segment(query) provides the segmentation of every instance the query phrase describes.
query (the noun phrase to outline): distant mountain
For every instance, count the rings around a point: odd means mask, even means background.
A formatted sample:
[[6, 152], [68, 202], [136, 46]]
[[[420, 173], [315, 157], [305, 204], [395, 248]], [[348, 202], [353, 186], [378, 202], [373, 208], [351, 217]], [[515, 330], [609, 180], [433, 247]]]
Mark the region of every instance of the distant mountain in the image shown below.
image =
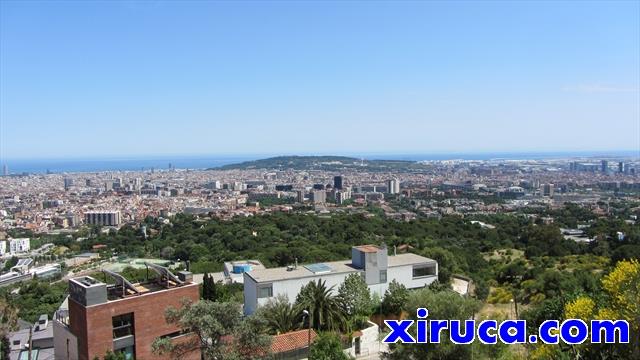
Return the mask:
[[219, 168], [224, 170], [237, 169], [275, 169], [282, 170], [286, 169], [303, 170], [315, 170], [336, 171], [350, 169], [359, 169], [369, 171], [414, 171], [424, 169], [424, 166], [414, 161], [392, 160], [364, 160], [352, 157], [336, 156], [281, 156], [270, 158], [244, 162], [236, 164], [225, 165]]

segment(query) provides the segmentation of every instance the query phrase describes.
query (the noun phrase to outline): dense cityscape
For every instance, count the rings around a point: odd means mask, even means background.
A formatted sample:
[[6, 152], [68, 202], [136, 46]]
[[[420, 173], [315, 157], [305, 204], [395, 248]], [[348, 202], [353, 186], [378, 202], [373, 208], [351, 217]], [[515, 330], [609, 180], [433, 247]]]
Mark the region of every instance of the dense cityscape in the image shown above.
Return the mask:
[[640, 360], [640, 0], [504, 1], [347, 0], [343, 1], [234, 1], [208, 0], [28, 1], [0, 0], [0, 360]]
[[142, 171], [48, 174], [9, 174], [5, 165], [5, 173], [1, 180], [0, 195], [3, 199], [2, 230], [22, 229], [44, 234], [74, 233], [79, 227], [87, 225], [111, 226], [117, 228], [125, 224], [139, 226], [148, 216], [167, 218], [176, 213], [211, 216], [222, 218], [254, 215], [276, 211], [305, 210], [319, 213], [342, 212], [363, 212], [366, 205], [376, 204], [390, 217], [409, 221], [418, 215], [432, 217], [454, 214], [508, 213], [527, 207], [545, 206], [558, 207], [569, 201], [591, 209], [610, 199], [634, 198], [640, 190], [640, 177], [636, 175], [637, 159], [612, 160], [581, 159], [490, 161], [467, 161], [461, 160], [420, 162], [420, 168], [401, 168], [396, 171], [381, 171], [355, 159], [337, 157], [323, 162], [323, 157], [305, 157], [307, 170], [287, 168], [287, 157], [278, 159], [277, 168], [267, 169], [238, 168], [230, 170], [206, 170], [174, 169], [170, 163], [166, 169]]
[[[176, 297], [219, 302], [229, 306], [238, 300], [247, 319], [264, 316], [264, 343], [248, 344], [257, 353], [250, 356], [234, 350], [239, 357], [301, 358], [309, 356], [309, 343], [328, 330], [344, 335], [323, 340], [345, 349], [344, 354], [358, 358], [401, 357], [411, 349], [394, 349], [380, 342], [381, 319], [410, 310], [411, 297], [395, 305], [397, 291], [426, 288], [473, 303], [474, 311], [509, 318], [518, 318], [518, 308], [532, 310], [554, 300], [548, 290], [513, 285], [514, 277], [549, 287], [549, 269], [540, 274], [530, 273], [541, 257], [600, 273], [614, 257], [617, 261], [640, 256], [639, 200], [640, 178], [636, 173], [638, 158], [570, 158], [566, 159], [409, 161], [371, 160], [330, 156], [284, 156], [206, 169], [177, 169], [170, 164], [164, 169], [79, 173], [11, 174], [6, 166], [0, 181], [0, 254], [2, 258], [1, 292], [27, 327], [6, 334], [11, 345], [10, 358], [20, 359], [31, 350], [40, 352], [39, 358], [89, 359], [102, 356], [149, 358], [168, 354], [172, 357], [193, 358], [215, 356], [222, 348], [204, 348], [192, 339], [171, 341], [190, 346], [165, 345], [164, 354], [160, 340], [179, 338], [187, 331], [184, 324], [163, 324], [155, 314], [161, 309], [181, 306]], [[476, 231], [476, 235], [454, 235], [455, 241], [423, 239], [378, 233], [374, 230], [354, 230], [345, 245], [326, 245], [342, 238], [328, 229], [319, 230], [329, 237], [303, 252], [295, 237], [287, 240], [266, 236], [264, 226], [282, 227], [281, 221], [307, 221], [299, 216], [350, 222], [357, 229], [357, 222], [384, 221], [401, 230], [401, 223], [432, 227], [434, 222]], [[156, 324], [156, 334], [134, 336], [131, 318], [117, 318], [122, 334], [116, 333], [116, 317], [113, 321], [113, 354], [105, 354], [99, 338], [91, 337], [86, 330], [105, 318], [90, 319], [89, 306], [99, 304], [112, 309], [117, 298], [128, 299], [126, 307], [140, 321]], [[341, 325], [305, 319], [299, 305], [305, 284], [335, 291], [338, 303], [353, 301], [363, 308], [342, 315], [351, 319]], [[169, 240], [174, 236], [189, 236], [180, 228], [189, 223], [232, 227], [251, 234], [201, 240]], [[455, 259], [470, 237], [496, 237], [480, 247], [478, 254], [492, 270], [471, 269], [478, 261]], [[51, 302], [45, 305], [24, 302], [30, 291], [44, 292]], [[236, 243], [246, 236], [263, 242], [259, 247]], [[542, 349], [515, 350], [512, 355], [531, 356]], [[286, 326], [277, 316], [284, 308], [292, 317]], [[508, 232], [513, 221], [528, 229]], [[531, 226], [543, 226], [548, 233], [536, 234]], [[535, 235], [548, 244], [531, 246]], [[160, 307], [149, 314], [148, 300]], [[350, 291], [363, 297], [348, 300]], [[260, 218], [258, 224], [241, 219]], [[111, 321], [103, 325], [110, 335]], [[138, 295], [150, 296], [139, 304]], [[377, 259], [367, 266], [370, 255]]]

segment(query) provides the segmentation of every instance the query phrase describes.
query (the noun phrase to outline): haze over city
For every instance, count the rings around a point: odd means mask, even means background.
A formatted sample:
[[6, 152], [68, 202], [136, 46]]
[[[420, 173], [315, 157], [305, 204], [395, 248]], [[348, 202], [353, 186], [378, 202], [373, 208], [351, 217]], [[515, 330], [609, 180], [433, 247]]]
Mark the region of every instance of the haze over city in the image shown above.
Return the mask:
[[499, 152], [610, 151], [640, 149], [640, 4], [636, 1], [570, 2], [187, 2], [63, 2], [0, 2], [0, 159], [240, 154], [407, 154]]

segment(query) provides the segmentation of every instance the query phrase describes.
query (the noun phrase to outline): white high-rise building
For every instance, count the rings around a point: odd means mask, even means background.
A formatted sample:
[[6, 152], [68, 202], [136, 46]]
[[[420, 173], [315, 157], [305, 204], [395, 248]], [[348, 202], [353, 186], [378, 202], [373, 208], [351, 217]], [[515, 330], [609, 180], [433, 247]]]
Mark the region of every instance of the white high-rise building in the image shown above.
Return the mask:
[[335, 194], [335, 199], [337, 204], [343, 204], [345, 200], [350, 199], [351, 197], [351, 192], [347, 190], [343, 191], [336, 191]]
[[221, 182], [216, 180], [217, 181], [211, 181], [205, 184], [204, 187], [208, 189], [217, 190], [222, 189], [222, 185]]
[[30, 249], [30, 239], [28, 238], [17, 238], [15, 239], [9, 239], [9, 253], [13, 254], [20, 253], [28, 252]]
[[0, 256], [3, 256], [6, 252], [6, 241], [2, 240], [0, 240]]
[[391, 179], [387, 181], [387, 192], [390, 194], [399, 194], [400, 192], [400, 182], [396, 179]]
[[322, 190], [316, 190], [312, 192], [312, 199], [314, 204], [317, 204], [326, 203], [326, 191]]

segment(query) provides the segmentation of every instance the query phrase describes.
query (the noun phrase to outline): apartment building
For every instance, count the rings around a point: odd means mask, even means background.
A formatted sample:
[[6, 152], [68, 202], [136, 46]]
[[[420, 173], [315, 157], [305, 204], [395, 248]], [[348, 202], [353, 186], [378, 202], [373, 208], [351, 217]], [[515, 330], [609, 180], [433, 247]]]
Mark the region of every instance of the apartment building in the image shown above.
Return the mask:
[[[54, 324], [54, 338], [56, 359], [67, 360], [92, 360], [97, 356], [102, 358], [108, 350], [125, 354], [126, 359], [161, 359], [165, 358], [152, 353], [151, 345], [156, 338], [167, 337], [176, 342], [191, 341], [193, 335], [181, 333], [181, 329], [165, 321], [164, 310], [170, 306], [179, 308], [185, 298], [195, 302], [199, 300], [199, 286], [193, 282], [191, 273], [181, 272], [176, 276], [164, 267], [147, 263], [148, 270], [158, 276], [152, 280], [141, 283], [131, 283], [119, 274], [104, 270], [105, 275], [111, 277], [116, 284], [110, 285], [89, 276], [85, 276], [69, 280], [69, 295], [66, 306], [62, 306], [56, 314]], [[195, 350], [181, 358], [195, 360], [200, 359], [200, 350]]]
[[9, 253], [12, 254], [24, 253], [30, 251], [30, 239], [28, 238], [17, 238], [13, 239], [9, 239], [8, 241], [9, 245]]
[[85, 218], [85, 223], [89, 225], [114, 226], [119, 226], [121, 221], [121, 216], [120, 211], [91, 211], [84, 214]]

